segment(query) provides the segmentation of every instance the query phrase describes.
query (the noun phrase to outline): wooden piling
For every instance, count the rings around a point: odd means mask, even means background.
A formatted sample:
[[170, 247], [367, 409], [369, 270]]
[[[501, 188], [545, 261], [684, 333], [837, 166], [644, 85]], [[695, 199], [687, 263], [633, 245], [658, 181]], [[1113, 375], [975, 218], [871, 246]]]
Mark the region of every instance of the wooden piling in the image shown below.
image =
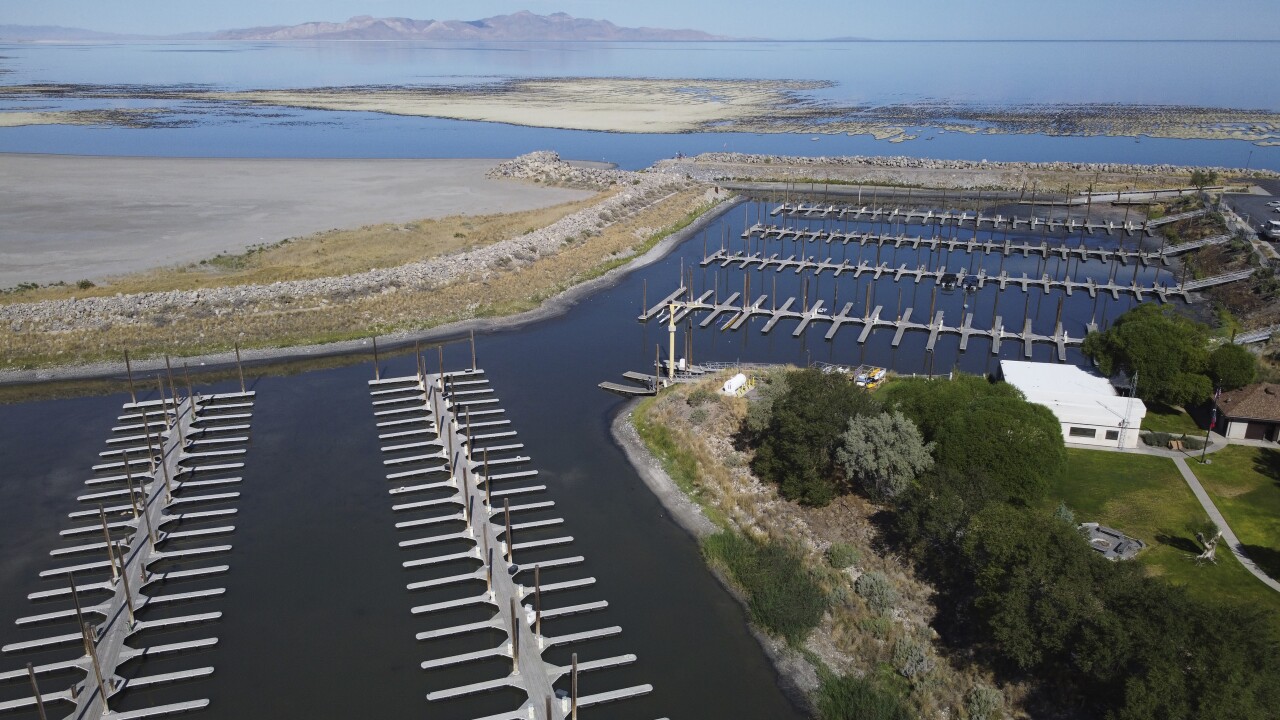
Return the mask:
[[132, 628], [136, 621], [135, 611], [130, 584], [128, 579], [127, 558], [125, 554], [121, 551], [119, 541], [116, 541], [114, 554], [120, 565], [121, 580], [122, 580], [128, 612], [129, 626]]
[[477, 362], [477, 357], [474, 330], [470, 330], [470, 335], [471, 365], [471, 369], [474, 373], [478, 369]]
[[[146, 530], [150, 547], [153, 552], [158, 539], [148, 513], [146, 513], [144, 507], [143, 518], [146, 526]], [[143, 573], [148, 572], [144, 566]]]
[[177, 389], [169, 356], [166, 353], [165, 358], [166, 371], [169, 383], [169, 385], [173, 395], [173, 400], [176, 414], [180, 401], [178, 396]]
[[239, 346], [237, 341], [234, 345], [237, 369], [239, 378], [241, 394], [246, 394], [246, 388]]
[[108, 709], [108, 696], [102, 674], [96, 650], [96, 645], [93, 639], [94, 633], [91, 625], [84, 623], [82, 626], [82, 633], [86, 650], [86, 654], [90, 657], [95, 679], [98, 686], [101, 697], [104, 710]]
[[[126, 366], [127, 380], [132, 403], [137, 404], [137, 398], [133, 381], [131, 366], [128, 350], [124, 349], [124, 358]], [[43, 711], [40, 712], [43, 716]]]
[[491, 483], [489, 476], [487, 458], [487, 448], [482, 452], [483, 462], [483, 470], [485, 481], [485, 494], [486, 507], [489, 512], [492, 512], [491, 491]]
[[534, 594], [535, 608], [535, 634], [541, 637], [541, 618], [540, 587], [540, 565], [535, 565], [535, 590]]
[[[33, 667], [31, 663], [27, 663], [26, 667], [36, 705], [38, 716], [40, 720], [47, 720], [47, 716], [45, 711], [41, 694]], [[550, 713], [547, 717], [550, 718]]]
[[493, 591], [492, 585], [493, 567], [493, 549], [488, 544], [488, 536], [486, 532], [484, 536], [485, 550], [484, 550], [486, 570], [486, 584], [487, 582], [486, 592], [491, 594]]
[[134, 520], [136, 521], [139, 513], [138, 502], [137, 498], [135, 494], [128, 453], [126, 449], [122, 455], [130, 499], [130, 504]]
[[513, 538], [510, 517], [510, 504], [508, 498], [504, 498], [505, 536], [507, 552], [507, 561], [509, 565], [514, 565], [513, 544]]
[[517, 601], [515, 597], [509, 598], [510, 614], [510, 620], [513, 656], [513, 674], [520, 674], [519, 663], [521, 629], [517, 613]]
[[376, 340], [376, 335], [372, 337], [372, 345], [374, 364], [374, 374], [375, 380], [380, 380], [380, 369], [379, 367], [380, 363]]
[[573, 653], [571, 657], [571, 720], [577, 720], [578, 716], [578, 657], [577, 653]]
[[107, 550], [111, 568], [112, 582], [114, 583], [119, 581], [119, 575], [114, 560], [114, 556], [112, 552], [112, 541], [103, 505], [99, 503], [99, 512], [103, 535]]

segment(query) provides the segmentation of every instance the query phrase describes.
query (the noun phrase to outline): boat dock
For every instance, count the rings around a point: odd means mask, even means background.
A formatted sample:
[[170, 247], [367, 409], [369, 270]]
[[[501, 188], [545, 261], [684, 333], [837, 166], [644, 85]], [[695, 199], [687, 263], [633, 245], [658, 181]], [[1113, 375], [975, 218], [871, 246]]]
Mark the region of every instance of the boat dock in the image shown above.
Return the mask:
[[803, 203], [783, 203], [772, 209], [769, 215], [813, 219], [831, 219], [847, 221], [863, 221], [963, 227], [1017, 230], [1021, 227], [1033, 232], [1040, 230], [1071, 233], [1079, 232], [1132, 235], [1139, 234], [1151, 235], [1156, 226], [1191, 216], [1173, 216], [1156, 221], [1137, 223], [1128, 221], [1118, 224], [1112, 221], [1104, 223], [1069, 218], [1062, 220], [1050, 218], [986, 215], [980, 212], [927, 210], [862, 206], [822, 205]]
[[[795, 297], [786, 299], [780, 307], [764, 308], [765, 295], [750, 303], [737, 303], [740, 293], [735, 293], [722, 303], [707, 302], [706, 298], [667, 301], [667, 307], [674, 310], [678, 318], [694, 313], [706, 313], [699, 326], [706, 327], [722, 316], [728, 317], [720, 325], [721, 330], [735, 330], [752, 317], [759, 316], [767, 318], [761, 334], [767, 334], [782, 320], [798, 321], [791, 335], [798, 338], [814, 323], [830, 323], [824, 338], [830, 341], [841, 328], [850, 325], [861, 328], [857, 343], [864, 344], [876, 328], [893, 330], [892, 348], [898, 347], [907, 331], [928, 332], [927, 351], [933, 351], [940, 335], [959, 335], [961, 351], [967, 350], [971, 337], [990, 337], [992, 354], [998, 354], [1004, 341], [1022, 342], [1026, 358], [1032, 357], [1033, 343], [1048, 343], [1056, 348], [1059, 361], [1065, 361], [1068, 347], [1081, 344], [1084, 336], [1074, 337], [1069, 335], [1058, 320], [1053, 335], [1033, 333], [1031, 320], [1024, 317], [1021, 330], [1006, 330], [1003, 318], [995, 315], [990, 329], [973, 327], [974, 313], [967, 313], [958, 325], [946, 325], [943, 310], [925, 314], [926, 323], [911, 320], [916, 309], [908, 308], [897, 318], [885, 317], [882, 305], [858, 315], [850, 314], [854, 303], [846, 303], [838, 313], [832, 314], [820, 299], [809, 307]], [[641, 315], [640, 321], [655, 316], [662, 308], [656, 308]], [[801, 309], [791, 309], [799, 303]]]
[[1154, 262], [1169, 263], [1169, 257], [1202, 247], [1230, 242], [1231, 236], [1221, 235], [1164, 247], [1158, 251], [1144, 252], [1139, 250], [1113, 249], [1086, 246], [1082, 241], [1079, 245], [1043, 241], [1039, 244], [1006, 240], [1002, 242], [967, 240], [953, 238], [898, 235], [791, 228], [757, 223], [742, 233], [743, 241], [756, 237], [769, 240], [833, 244], [891, 246], [896, 249], [901, 248], [958, 251], [986, 255], [997, 253], [1007, 255], [1038, 256], [1043, 258], [1058, 257], [1064, 260], [1074, 257], [1084, 260], [1095, 259], [1104, 262], [1119, 262], [1125, 266], [1132, 259], [1148, 266]]
[[[52, 586], [31, 594], [29, 599], [59, 608], [17, 619], [18, 626], [62, 626], [60, 634], [3, 645], [4, 654], [69, 647], [66, 659], [0, 673], [0, 682], [28, 682], [31, 696], [0, 703], [0, 712], [33, 710], [43, 719], [54, 704], [72, 706], [67, 718], [107, 718], [121, 720], [166, 716], [206, 708], [210, 700], [198, 699], [122, 711], [112, 709], [112, 698], [129, 690], [196, 679], [214, 673], [208, 666], [142, 676], [127, 666], [135, 660], [200, 651], [218, 644], [215, 637], [136, 648], [136, 636], [149, 630], [200, 625], [220, 619], [221, 612], [209, 611], [149, 618], [151, 609], [215, 598], [225, 593], [223, 587], [176, 593], [165, 589], [167, 581], [219, 575], [228, 571], [228, 565], [205, 562], [232, 549], [220, 539], [234, 532], [234, 525], [205, 526], [204, 521], [222, 521], [237, 514], [229, 505], [240, 493], [219, 491], [242, 482], [228, 473], [242, 468], [255, 393], [243, 390], [234, 393], [200, 394], [193, 391], [188, 380], [185, 398], [169, 372], [167, 392], [163, 376], [157, 379], [161, 399], [127, 402], [87, 486], [92, 489], [78, 498], [90, 508], [70, 513], [73, 525], [59, 534], [71, 543], [52, 550], [60, 565], [40, 573]], [[41, 691], [41, 677], [71, 671], [83, 674], [70, 687]], [[153, 566], [164, 561], [182, 561], [181, 569], [156, 570]]]
[[[1108, 281], [1057, 279], [1046, 273], [1032, 278], [1025, 273], [1015, 276], [1003, 271], [993, 275], [982, 269], [972, 275], [962, 268], [953, 272], [945, 267], [929, 268], [923, 264], [911, 269], [904, 263], [895, 268], [886, 263], [874, 265], [864, 261], [854, 264], [847, 261], [815, 260], [791, 255], [784, 258], [777, 254], [718, 251], [704, 257], [700, 264], [703, 268], [715, 264], [721, 267], [753, 268], [762, 272], [771, 269], [778, 273], [790, 269], [799, 274], [807, 271], [817, 275], [830, 271], [835, 278], [847, 274], [857, 278], [870, 273], [875, 280], [888, 275], [897, 283], [905, 277], [917, 284], [928, 279], [939, 285], [946, 283], [961, 286], [971, 281], [977, 290], [994, 283], [1003, 291], [1010, 286], [1019, 287], [1025, 292], [1041, 288], [1046, 294], [1055, 289], [1063, 289], [1069, 297], [1076, 291], [1086, 291], [1092, 299], [1100, 293], [1109, 294], [1117, 301], [1122, 294], [1133, 294], [1139, 301], [1151, 295], [1163, 302], [1179, 298], [1188, 303], [1192, 301], [1191, 292], [1247, 278], [1255, 271], [1251, 268], [1169, 286], [1159, 283], [1148, 286], [1135, 283], [1124, 284], [1113, 280]], [[650, 319], [683, 293], [677, 292], [639, 317], [642, 321]]]
[[[427, 693], [427, 700], [436, 701], [513, 688], [525, 697], [519, 707], [481, 720], [558, 720], [577, 717], [577, 709], [651, 693], [653, 687], [646, 684], [580, 695], [579, 674], [633, 664], [637, 656], [628, 654], [579, 661], [576, 652], [567, 666], [543, 660], [545, 650], [618, 635], [622, 628], [613, 626], [557, 635], [553, 632], [558, 618], [606, 610], [605, 600], [548, 606], [543, 596], [594, 585], [590, 576], [544, 582], [543, 572], [561, 572], [585, 562], [582, 556], [545, 551], [570, 545], [572, 536], [541, 532], [562, 526], [563, 518], [524, 520], [525, 514], [554, 507], [554, 502], [532, 499], [547, 489], [529, 463], [481, 368], [457, 371], [427, 373], [422, 356], [418, 355], [418, 374], [370, 380], [375, 416], [384, 444], [393, 511], [402, 519], [395, 526], [405, 534], [399, 546], [413, 555], [402, 566], [427, 575], [406, 584], [409, 592], [453, 592], [412, 607], [410, 612], [426, 621], [427, 628], [415, 636], [422, 642], [496, 632], [504, 638], [498, 645], [460, 654], [431, 656], [420, 664], [426, 672], [500, 659], [510, 663], [505, 674]], [[463, 608], [481, 611], [482, 620], [449, 625], [431, 621]], [[555, 683], [568, 682], [567, 692], [556, 692]]]

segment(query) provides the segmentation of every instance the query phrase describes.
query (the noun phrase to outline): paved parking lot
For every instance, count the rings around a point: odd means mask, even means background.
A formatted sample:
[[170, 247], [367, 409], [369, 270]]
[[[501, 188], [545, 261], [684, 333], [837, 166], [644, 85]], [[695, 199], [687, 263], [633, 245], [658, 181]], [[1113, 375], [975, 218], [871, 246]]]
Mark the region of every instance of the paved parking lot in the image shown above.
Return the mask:
[[1255, 231], [1260, 231], [1268, 220], [1280, 220], [1280, 212], [1276, 212], [1277, 208], [1268, 207], [1266, 203], [1280, 201], [1280, 181], [1264, 181], [1256, 183], [1272, 194], [1268, 195], [1236, 194], [1228, 194], [1224, 196], [1226, 202], [1241, 218], [1246, 219]]

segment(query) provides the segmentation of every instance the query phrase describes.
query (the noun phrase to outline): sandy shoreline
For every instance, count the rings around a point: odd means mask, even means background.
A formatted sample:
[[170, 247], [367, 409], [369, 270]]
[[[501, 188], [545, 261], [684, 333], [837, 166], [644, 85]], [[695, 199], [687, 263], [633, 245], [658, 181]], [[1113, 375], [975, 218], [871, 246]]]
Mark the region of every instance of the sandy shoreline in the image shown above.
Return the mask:
[[[625, 264], [589, 281], [576, 285], [545, 301], [535, 309], [507, 317], [471, 319], [444, 325], [425, 331], [378, 336], [380, 351], [401, 348], [417, 342], [434, 342], [460, 337], [471, 331], [479, 333], [512, 330], [565, 313], [588, 295], [618, 282], [632, 271], [658, 261], [680, 243], [699, 232], [737, 205], [738, 198], [730, 198], [686, 227], [666, 237], [645, 253]], [[121, 361], [24, 370], [0, 370], [0, 385], [95, 379], [124, 378], [125, 367]], [[371, 357], [372, 347], [367, 339], [331, 343], [273, 348], [247, 349], [241, 352], [244, 362], [254, 364], [268, 364], [279, 361], [321, 358], [367, 352]], [[212, 370], [232, 366], [235, 360], [233, 351], [198, 356], [178, 358], [177, 362], [186, 362], [194, 369]], [[149, 360], [133, 360], [134, 371], [158, 370], [164, 367], [163, 359], [154, 358]]]
[[506, 213], [544, 207], [591, 196], [589, 191], [543, 187], [530, 183], [488, 178], [484, 175], [500, 161], [485, 159], [245, 159], [117, 157], [0, 154], [0, 289], [23, 283], [73, 282], [206, 259], [223, 252], [238, 253], [251, 246], [331, 229], [466, 214]]

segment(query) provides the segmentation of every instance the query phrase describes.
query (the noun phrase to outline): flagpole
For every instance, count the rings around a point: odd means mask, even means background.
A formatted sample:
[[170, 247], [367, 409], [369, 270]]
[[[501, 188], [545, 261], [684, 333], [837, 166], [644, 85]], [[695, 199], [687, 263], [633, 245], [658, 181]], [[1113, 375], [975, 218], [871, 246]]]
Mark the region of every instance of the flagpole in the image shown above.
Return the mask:
[[1210, 435], [1213, 429], [1216, 424], [1217, 408], [1216, 404], [1217, 400], [1220, 395], [1220, 388], [1215, 393], [1213, 406], [1211, 412], [1211, 416], [1206, 433], [1204, 448], [1202, 448], [1202, 454], [1200, 460], [1200, 464], [1205, 464]]

